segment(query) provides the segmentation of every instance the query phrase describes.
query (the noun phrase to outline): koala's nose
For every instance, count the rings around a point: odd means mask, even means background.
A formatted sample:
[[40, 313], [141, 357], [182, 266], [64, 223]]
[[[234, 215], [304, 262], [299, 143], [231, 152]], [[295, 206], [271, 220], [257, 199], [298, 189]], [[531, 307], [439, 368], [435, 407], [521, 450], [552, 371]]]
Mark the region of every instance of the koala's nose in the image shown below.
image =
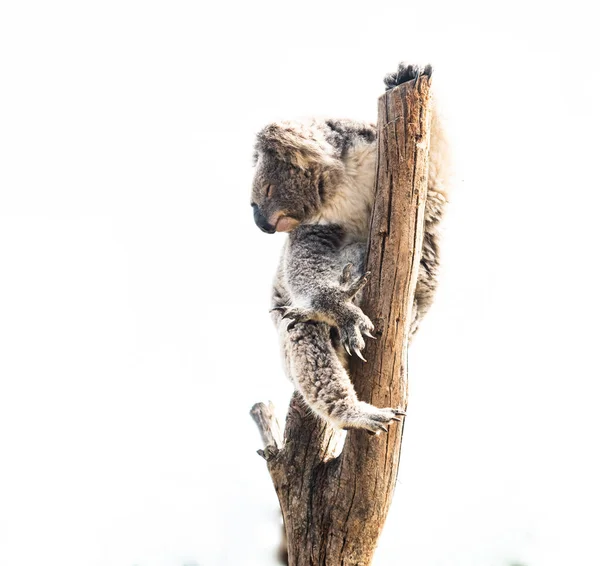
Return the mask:
[[253, 203], [252, 205], [255, 223], [263, 232], [271, 234], [275, 233], [276, 230], [275, 227], [270, 224], [262, 213], [260, 209], [257, 204]]

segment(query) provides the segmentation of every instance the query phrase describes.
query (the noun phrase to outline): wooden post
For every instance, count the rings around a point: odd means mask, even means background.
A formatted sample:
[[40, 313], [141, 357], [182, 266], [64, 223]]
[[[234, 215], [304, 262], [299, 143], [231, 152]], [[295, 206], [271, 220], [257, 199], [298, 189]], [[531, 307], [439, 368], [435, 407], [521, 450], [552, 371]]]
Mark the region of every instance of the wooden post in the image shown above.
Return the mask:
[[[340, 435], [307, 411], [296, 392], [291, 401], [282, 442], [270, 407], [260, 404], [255, 405], [252, 412], [267, 444], [263, 453], [280, 502], [287, 534], [289, 565], [294, 566], [366, 566], [370, 564], [390, 506], [397, 477], [404, 421], [390, 428], [387, 434], [372, 436], [363, 431], [349, 431], [340, 455], [335, 455], [334, 446]], [[388, 91], [380, 97], [378, 108], [378, 153], [375, 204], [371, 221], [367, 268], [373, 274], [361, 306], [375, 324], [378, 341], [367, 341], [366, 364], [353, 357], [350, 370], [359, 398], [380, 407], [406, 407], [408, 390], [407, 373], [407, 348], [423, 235], [423, 221], [427, 187], [430, 122], [430, 79], [426, 75]]]

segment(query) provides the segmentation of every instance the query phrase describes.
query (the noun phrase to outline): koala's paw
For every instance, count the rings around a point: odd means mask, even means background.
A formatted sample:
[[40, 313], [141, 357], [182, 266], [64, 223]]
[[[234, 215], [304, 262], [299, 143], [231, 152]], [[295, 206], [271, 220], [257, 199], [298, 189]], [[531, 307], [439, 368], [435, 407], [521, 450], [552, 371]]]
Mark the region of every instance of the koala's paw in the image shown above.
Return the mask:
[[352, 268], [352, 264], [347, 264], [344, 269], [340, 279], [344, 294], [344, 298], [347, 303], [347, 309], [341, 309], [344, 314], [340, 318], [337, 325], [339, 330], [341, 342], [349, 355], [354, 352], [361, 360], [366, 361], [360, 352], [365, 346], [363, 335], [374, 339], [373, 333], [374, 327], [370, 319], [363, 313], [361, 309], [352, 303], [352, 301], [368, 282], [371, 275], [369, 271], [353, 280], [351, 278]]
[[357, 406], [347, 418], [342, 426], [345, 430], [354, 429], [362, 429], [372, 434], [378, 435], [382, 432], [387, 432], [389, 425], [396, 421], [401, 421], [402, 417], [406, 415], [405, 411], [400, 409], [388, 408], [378, 408], [363, 402], [359, 402]]
[[287, 330], [291, 330], [299, 323], [319, 320], [317, 311], [305, 308], [288, 306], [286, 306], [271, 308], [271, 312], [276, 311], [281, 311], [283, 319], [290, 320], [287, 326]]
[[364, 361], [366, 361], [361, 352], [365, 345], [363, 335], [374, 338], [373, 334], [374, 326], [369, 318], [364, 314], [360, 308], [354, 306], [354, 309], [348, 311], [343, 321], [338, 326], [340, 336], [340, 340], [349, 355], [355, 354]]
[[397, 71], [389, 74], [384, 78], [384, 81], [387, 91], [403, 83], [417, 78], [422, 75], [431, 77], [433, 70], [430, 64], [423, 66], [401, 62], [398, 67]]

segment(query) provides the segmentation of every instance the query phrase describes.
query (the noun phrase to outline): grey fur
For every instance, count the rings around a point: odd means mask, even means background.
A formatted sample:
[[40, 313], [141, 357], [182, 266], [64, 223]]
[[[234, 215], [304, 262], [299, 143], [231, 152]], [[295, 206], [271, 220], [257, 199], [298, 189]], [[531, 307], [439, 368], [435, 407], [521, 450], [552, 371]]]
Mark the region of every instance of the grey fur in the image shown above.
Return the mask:
[[[374, 331], [373, 324], [359, 307], [361, 291], [369, 276], [363, 272], [370, 217], [374, 198], [376, 135], [375, 125], [345, 120], [313, 120], [309, 122], [281, 122], [268, 125], [258, 134], [255, 149], [256, 171], [251, 194], [256, 223], [266, 232], [289, 231], [274, 284], [272, 316], [279, 332], [286, 373], [314, 412], [338, 428], [362, 428], [374, 433], [386, 431], [389, 424], [403, 414], [399, 409], [389, 408], [380, 409], [358, 400], [347, 371], [348, 354], [362, 356], [364, 337]], [[448, 174], [445, 138], [434, 105], [423, 249], [413, 311], [411, 338], [431, 305], [437, 284], [439, 261], [438, 227], [446, 205], [445, 185]], [[388, 89], [423, 74], [431, 75], [431, 68], [401, 64], [396, 72], [386, 77], [385, 84]]]

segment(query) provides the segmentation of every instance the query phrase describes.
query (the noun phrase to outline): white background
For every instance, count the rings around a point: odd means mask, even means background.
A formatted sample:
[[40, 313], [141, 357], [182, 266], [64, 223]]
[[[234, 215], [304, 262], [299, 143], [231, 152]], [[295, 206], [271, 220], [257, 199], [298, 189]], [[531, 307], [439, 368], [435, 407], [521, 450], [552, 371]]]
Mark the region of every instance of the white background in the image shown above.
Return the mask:
[[274, 119], [318, 115], [374, 120], [383, 77], [401, 59], [433, 62], [454, 138], [457, 176], [444, 242], [445, 271], [439, 298], [411, 350], [411, 396], [397, 493], [375, 565], [442, 566], [583, 566], [599, 564], [598, 355], [598, 126], [597, 20], [585, 2], [280, 2], [211, 3], [174, 1], [2, 2], [0, 21], [0, 566], [270, 566], [279, 535], [277, 504], [263, 461], [254, 453], [261, 443], [247, 412], [255, 401], [273, 399], [283, 411], [291, 389], [280, 368], [276, 336], [267, 313], [271, 279], [284, 236], [262, 234], [253, 224], [249, 202], [253, 134]]

